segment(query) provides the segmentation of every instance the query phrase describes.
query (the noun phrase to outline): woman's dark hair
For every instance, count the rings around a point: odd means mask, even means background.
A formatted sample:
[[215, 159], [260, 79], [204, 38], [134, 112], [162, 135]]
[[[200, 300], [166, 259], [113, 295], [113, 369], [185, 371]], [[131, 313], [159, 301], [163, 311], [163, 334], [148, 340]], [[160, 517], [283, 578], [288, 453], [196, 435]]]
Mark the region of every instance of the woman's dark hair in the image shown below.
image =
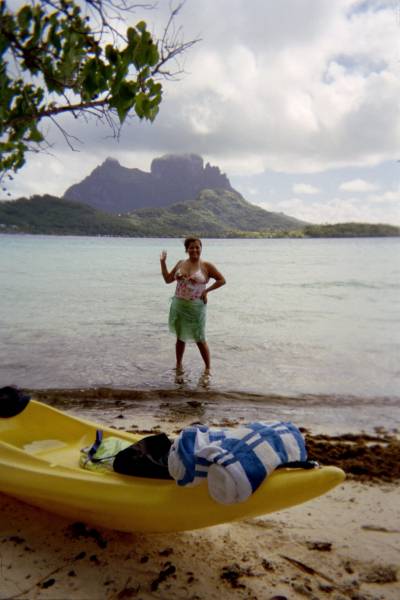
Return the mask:
[[199, 238], [191, 237], [187, 237], [184, 242], [185, 250], [187, 251], [191, 243], [195, 242], [199, 242], [199, 243], [202, 248], [202, 243], [200, 239]]

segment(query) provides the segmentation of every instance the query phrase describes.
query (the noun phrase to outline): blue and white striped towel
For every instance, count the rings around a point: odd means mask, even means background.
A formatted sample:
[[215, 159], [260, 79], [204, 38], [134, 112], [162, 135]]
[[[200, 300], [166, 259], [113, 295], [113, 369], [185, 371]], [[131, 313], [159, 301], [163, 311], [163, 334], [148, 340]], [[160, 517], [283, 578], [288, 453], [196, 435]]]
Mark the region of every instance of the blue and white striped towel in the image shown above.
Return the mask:
[[293, 461], [305, 461], [307, 457], [304, 439], [298, 428], [290, 422], [276, 422], [272, 423], [254, 422], [232, 429], [218, 429], [205, 426], [191, 426], [182, 430], [172, 445], [169, 453], [168, 466], [171, 476], [182, 486], [195, 486], [207, 479], [209, 494], [217, 502], [228, 504], [244, 501], [255, 491], [269, 474], [278, 466]]

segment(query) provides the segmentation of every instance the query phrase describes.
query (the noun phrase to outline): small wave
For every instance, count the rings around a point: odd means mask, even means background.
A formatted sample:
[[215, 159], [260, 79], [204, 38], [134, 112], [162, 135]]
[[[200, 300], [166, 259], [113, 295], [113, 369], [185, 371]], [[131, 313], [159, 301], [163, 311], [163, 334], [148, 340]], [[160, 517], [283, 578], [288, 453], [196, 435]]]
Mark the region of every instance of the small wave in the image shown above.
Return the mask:
[[299, 283], [292, 282], [288, 283], [269, 284], [276, 287], [307, 289], [315, 289], [322, 290], [334, 288], [354, 288], [365, 289], [380, 290], [391, 289], [395, 290], [400, 289], [400, 284], [396, 283], [382, 282], [370, 282], [352, 279], [350, 280], [326, 281], [322, 281]]
[[180, 399], [191, 400], [195, 399], [216, 402], [222, 401], [247, 405], [253, 404], [284, 405], [298, 405], [300, 401], [305, 406], [350, 406], [367, 405], [398, 406], [400, 397], [394, 396], [379, 396], [363, 397], [350, 395], [324, 394], [302, 394], [296, 395], [262, 394], [237, 390], [233, 390], [194, 388], [190, 389], [172, 385], [170, 387], [149, 389], [137, 389], [106, 387], [98, 387], [73, 389], [50, 389], [28, 390], [33, 397], [55, 406], [94, 406], [100, 403], [104, 410], [115, 407], [115, 402], [120, 406], [126, 402], [128, 406], [133, 402], [150, 402]]

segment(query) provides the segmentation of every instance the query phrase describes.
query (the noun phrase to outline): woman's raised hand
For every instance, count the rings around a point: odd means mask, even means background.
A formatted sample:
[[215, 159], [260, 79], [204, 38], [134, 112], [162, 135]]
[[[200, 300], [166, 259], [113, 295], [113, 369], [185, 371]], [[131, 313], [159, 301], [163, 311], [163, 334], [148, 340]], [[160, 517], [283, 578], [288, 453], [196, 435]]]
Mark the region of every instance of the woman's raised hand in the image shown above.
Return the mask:
[[167, 258], [167, 254], [166, 250], [163, 250], [160, 255], [160, 260], [161, 262], [165, 262]]

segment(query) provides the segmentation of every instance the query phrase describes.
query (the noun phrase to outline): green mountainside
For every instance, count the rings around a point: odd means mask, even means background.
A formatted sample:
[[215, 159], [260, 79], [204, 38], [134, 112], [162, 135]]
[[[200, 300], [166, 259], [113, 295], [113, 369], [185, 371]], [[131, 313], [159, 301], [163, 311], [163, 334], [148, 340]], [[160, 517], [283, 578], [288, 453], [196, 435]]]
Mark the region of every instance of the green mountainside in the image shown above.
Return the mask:
[[237, 192], [225, 190], [203, 190], [195, 201], [180, 203], [164, 208], [137, 209], [128, 215], [117, 216], [100, 211], [87, 205], [47, 195], [0, 202], [0, 233], [26, 233], [33, 234], [144, 237], [185, 237], [192, 234], [201, 237], [348, 237], [400, 236], [400, 228], [388, 225], [376, 225], [356, 223], [347, 223], [335, 225], [310, 225], [280, 213], [269, 212], [248, 203]]
[[169, 235], [182, 236], [190, 232], [199, 236], [232, 237], [241, 237], [245, 234], [285, 231], [297, 229], [304, 227], [306, 223], [280, 213], [269, 212], [245, 201], [241, 195], [235, 191], [221, 190], [203, 190], [195, 201], [179, 203], [163, 208], [155, 208], [137, 209], [127, 216], [133, 224], [148, 235], [163, 236], [169, 231]]
[[135, 228], [125, 219], [99, 211], [87, 205], [61, 199], [48, 195], [34, 196], [28, 199], [22, 198], [15, 201], [0, 202], [0, 232], [65, 235], [108, 235], [122, 236], [137, 235]]
[[299, 228], [305, 223], [278, 213], [268, 212], [245, 201], [238, 193], [225, 190], [204, 190], [195, 201], [173, 204], [166, 208], [156, 208], [138, 209], [127, 215], [111, 215], [84, 204], [49, 196], [34, 196], [29, 199], [24, 198], [14, 201], [0, 203], [0, 231], [68, 235], [95, 235], [180, 237], [192, 234], [207, 237], [239, 236], [254, 233], [280, 231]]

